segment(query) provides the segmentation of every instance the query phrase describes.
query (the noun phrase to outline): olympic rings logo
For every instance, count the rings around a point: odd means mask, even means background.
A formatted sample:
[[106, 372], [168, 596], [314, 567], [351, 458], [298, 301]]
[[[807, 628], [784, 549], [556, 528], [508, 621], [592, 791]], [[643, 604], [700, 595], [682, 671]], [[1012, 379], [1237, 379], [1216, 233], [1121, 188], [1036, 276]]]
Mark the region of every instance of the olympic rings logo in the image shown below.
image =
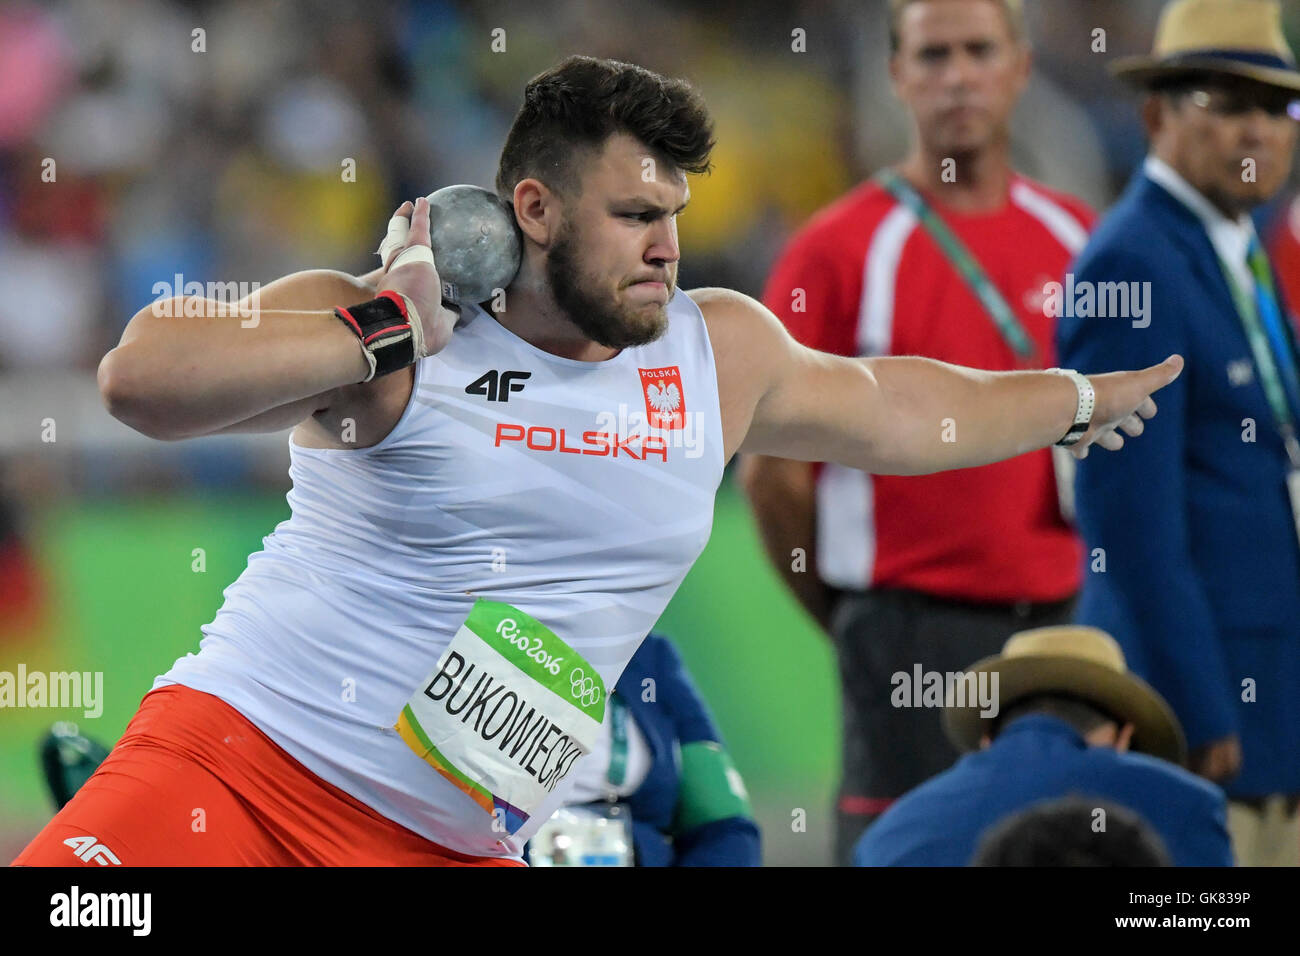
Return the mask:
[[582, 667], [577, 667], [570, 673], [571, 695], [584, 706], [590, 706], [601, 700], [601, 689], [591, 677], [587, 677]]

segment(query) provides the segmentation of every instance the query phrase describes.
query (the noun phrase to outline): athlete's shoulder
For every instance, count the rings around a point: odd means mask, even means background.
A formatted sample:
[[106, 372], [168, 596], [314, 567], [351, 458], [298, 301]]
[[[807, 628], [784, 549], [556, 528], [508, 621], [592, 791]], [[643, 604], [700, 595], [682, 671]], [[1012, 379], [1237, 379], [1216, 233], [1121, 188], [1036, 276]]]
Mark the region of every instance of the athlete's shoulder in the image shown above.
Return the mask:
[[1088, 203], [1069, 193], [1049, 187], [1042, 183], [1024, 175], [1016, 173], [1012, 188], [1018, 199], [1022, 200], [1018, 205], [1025, 206], [1024, 200], [1037, 201], [1043, 208], [1054, 207], [1074, 218], [1084, 229], [1091, 231], [1098, 217], [1096, 212]]
[[701, 287], [685, 293], [696, 305], [707, 321], [763, 323], [769, 317], [775, 322], [775, 317], [761, 302], [746, 294], [732, 289], [720, 287]]
[[755, 298], [730, 289], [709, 287], [692, 290], [687, 293], [698, 306], [703, 317], [713, 358], [724, 434], [725, 459], [729, 460], [742, 444], [759, 403], [796, 357], [798, 346], [777, 317]]
[[762, 303], [750, 296], [732, 289], [717, 287], [702, 287], [685, 293], [695, 302], [703, 317], [715, 354], [730, 357], [764, 351], [788, 335], [779, 319]]

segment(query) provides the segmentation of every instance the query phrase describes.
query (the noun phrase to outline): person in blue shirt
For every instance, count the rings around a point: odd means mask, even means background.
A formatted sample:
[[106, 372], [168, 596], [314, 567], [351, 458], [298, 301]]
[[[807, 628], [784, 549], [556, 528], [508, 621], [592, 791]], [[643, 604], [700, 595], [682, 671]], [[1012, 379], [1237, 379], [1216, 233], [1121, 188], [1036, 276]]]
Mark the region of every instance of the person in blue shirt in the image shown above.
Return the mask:
[[[632, 657], [611, 694], [601, 737], [594, 749], [575, 764], [566, 805], [604, 812], [609, 804], [617, 804], [623, 818], [630, 817], [635, 866], [760, 866], [760, 833], [752, 815], [745, 787], [729, 756], [707, 708], [671, 641], [661, 634], [651, 632]], [[535, 849], [530, 843], [530, 854], [535, 864]]]
[[[1087, 626], [1036, 628], [1014, 634], [1000, 654], [975, 663], [963, 683], [952, 681], [943, 715], [949, 739], [967, 753], [954, 766], [907, 793], [886, 812], [855, 846], [855, 866], [913, 865], [962, 866], [970, 863], [983, 833], [1002, 820], [1041, 801], [1070, 796], [1113, 802], [1134, 812], [1154, 830], [1177, 866], [1232, 865], [1223, 791], [1179, 766], [1187, 754], [1182, 731], [1168, 704], [1148, 684], [1127, 671], [1120, 646], [1109, 634]], [[964, 690], [973, 682], [993, 692], [991, 696]]]

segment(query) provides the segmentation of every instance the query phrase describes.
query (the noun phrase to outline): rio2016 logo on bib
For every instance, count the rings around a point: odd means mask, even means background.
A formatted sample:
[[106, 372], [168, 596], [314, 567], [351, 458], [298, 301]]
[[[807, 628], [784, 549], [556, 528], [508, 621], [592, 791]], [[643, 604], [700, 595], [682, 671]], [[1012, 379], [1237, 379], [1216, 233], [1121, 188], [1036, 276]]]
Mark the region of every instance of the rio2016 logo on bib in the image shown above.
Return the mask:
[[599, 673], [576, 651], [538, 621], [507, 604], [479, 599], [440, 659], [403, 708], [394, 728], [417, 755], [489, 813], [502, 816], [509, 834], [521, 828], [581, 756], [592, 751], [604, 718], [606, 690]]
[[512, 618], [503, 618], [497, 625], [496, 632], [507, 640], [515, 647], [524, 653], [524, 656], [541, 664], [551, 676], [559, 675], [563, 657], [556, 657], [543, 650], [543, 643], [540, 637], [531, 638], [519, 628], [518, 623]]

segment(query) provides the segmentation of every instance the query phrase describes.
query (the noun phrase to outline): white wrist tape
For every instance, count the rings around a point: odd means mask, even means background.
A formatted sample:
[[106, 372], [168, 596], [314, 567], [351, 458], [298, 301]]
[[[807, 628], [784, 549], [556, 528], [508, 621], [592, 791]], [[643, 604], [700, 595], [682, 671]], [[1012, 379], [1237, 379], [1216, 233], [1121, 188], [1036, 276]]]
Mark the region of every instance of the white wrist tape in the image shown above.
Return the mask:
[[433, 255], [429, 246], [418, 245], [407, 248], [399, 253], [389, 266], [387, 271], [391, 273], [400, 266], [415, 263], [427, 263], [431, 265], [435, 264]]
[[398, 293], [401, 297], [407, 310], [407, 315], [410, 323], [413, 342], [413, 349], [416, 360], [426, 357], [428, 353], [425, 341], [421, 319], [415, 305], [409, 297]]

